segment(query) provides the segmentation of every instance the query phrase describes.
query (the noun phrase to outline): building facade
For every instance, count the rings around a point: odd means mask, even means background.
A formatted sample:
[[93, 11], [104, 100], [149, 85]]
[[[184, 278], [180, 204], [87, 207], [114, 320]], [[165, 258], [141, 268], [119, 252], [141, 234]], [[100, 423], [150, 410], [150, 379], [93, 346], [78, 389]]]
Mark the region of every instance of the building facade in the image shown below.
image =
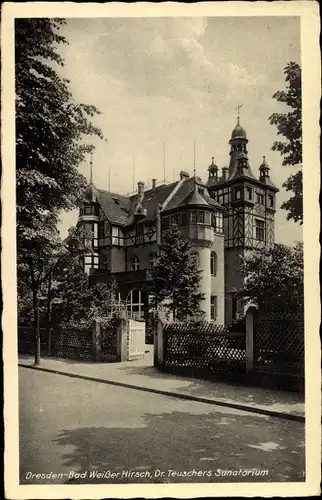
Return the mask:
[[207, 319], [218, 324], [230, 324], [237, 312], [243, 312], [243, 306], [236, 296], [236, 292], [242, 288], [244, 277], [242, 272], [241, 259], [248, 250], [274, 244], [274, 218], [276, 207], [276, 194], [278, 190], [270, 179], [269, 169], [264, 156], [257, 179], [252, 171], [248, 159], [246, 131], [240, 126], [239, 120], [230, 138], [230, 167], [222, 167], [221, 176], [213, 160], [208, 169], [208, 179], [205, 184], [199, 177], [190, 177], [188, 173], [181, 171], [179, 179], [173, 183], [157, 186], [154, 178], [151, 188], [146, 190], [143, 182], [139, 182], [137, 193], [131, 196], [125, 196], [105, 191], [90, 185], [81, 207], [78, 223], [92, 233], [92, 253], [84, 258], [85, 271], [90, 275], [90, 282], [117, 280], [121, 297], [134, 317], [144, 317], [148, 309], [151, 280], [150, 272], [155, 263], [164, 232], [174, 225], [180, 228], [183, 233], [192, 243], [198, 254], [199, 267], [203, 271], [199, 289], [206, 295], [201, 305]]

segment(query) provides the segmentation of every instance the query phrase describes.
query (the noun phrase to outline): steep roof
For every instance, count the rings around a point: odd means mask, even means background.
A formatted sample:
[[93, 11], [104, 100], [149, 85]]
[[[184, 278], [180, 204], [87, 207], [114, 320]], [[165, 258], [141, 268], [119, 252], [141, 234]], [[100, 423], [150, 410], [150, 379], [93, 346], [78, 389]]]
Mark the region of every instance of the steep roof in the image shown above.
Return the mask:
[[[172, 210], [181, 207], [191, 205], [198, 206], [210, 206], [214, 207], [223, 208], [220, 204], [211, 198], [204, 183], [198, 177], [195, 179], [192, 177], [184, 180], [182, 184], [166, 206], [164, 212]], [[204, 193], [200, 195], [198, 187], [199, 186], [203, 189]]]
[[[110, 192], [103, 190], [97, 190], [97, 199], [108, 220], [113, 223], [125, 226], [131, 224], [133, 220], [133, 216], [138, 202], [138, 193], [129, 197]], [[156, 214], [157, 204], [162, 204], [166, 199], [179, 181], [166, 185], [162, 185], [144, 192], [144, 197], [142, 203], [143, 208], [147, 210], [147, 215], [139, 220], [142, 222], [155, 219]]]
[[185, 199], [181, 202], [179, 206], [181, 207], [190, 206], [198, 206], [209, 207], [209, 205], [202, 196], [199, 191], [198, 186], [195, 182], [193, 189]]

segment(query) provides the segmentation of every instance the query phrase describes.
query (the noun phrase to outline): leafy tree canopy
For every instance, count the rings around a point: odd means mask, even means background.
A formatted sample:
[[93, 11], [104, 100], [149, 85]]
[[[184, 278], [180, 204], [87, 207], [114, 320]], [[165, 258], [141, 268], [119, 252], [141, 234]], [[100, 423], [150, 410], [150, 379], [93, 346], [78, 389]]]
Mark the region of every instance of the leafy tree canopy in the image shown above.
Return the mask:
[[260, 306], [272, 306], [281, 307], [285, 310], [300, 310], [304, 303], [304, 283], [303, 260], [303, 244], [299, 243], [293, 247], [289, 247], [282, 244], [276, 244], [270, 248], [266, 248], [251, 251], [243, 258], [243, 262], [245, 277], [245, 284], [242, 293], [246, 303], [256, 303]]
[[152, 271], [152, 277], [153, 281], [152, 292], [154, 296], [154, 304], [157, 305], [166, 300], [167, 306], [177, 320], [182, 320], [201, 314], [200, 303], [204, 296], [198, 289], [202, 271], [198, 270], [198, 265], [196, 257], [196, 253], [189, 240], [185, 239], [180, 230], [174, 227], [164, 235], [160, 249], [160, 257], [157, 259], [156, 264]]
[[292, 110], [282, 113], [273, 113], [269, 118], [270, 124], [277, 126], [278, 135], [285, 137], [284, 141], [279, 140], [274, 142], [271, 150], [278, 151], [284, 157], [282, 165], [287, 166], [299, 166], [300, 170], [296, 173], [289, 176], [283, 185], [286, 190], [293, 193], [289, 200], [283, 203], [281, 208], [287, 211], [287, 219], [303, 224], [303, 199], [302, 176], [302, 103], [301, 76], [301, 68], [296, 62], [289, 62], [284, 70], [286, 77], [286, 90], [278, 91], [272, 97]]
[[58, 51], [59, 45], [67, 43], [66, 39], [59, 34], [59, 30], [66, 22], [61, 19], [31, 18], [33, 19], [16, 19], [15, 24], [16, 142], [17, 217], [19, 241], [24, 244], [26, 240], [37, 237], [38, 231], [42, 231], [43, 219], [48, 215], [57, 222], [59, 211], [74, 208], [77, 203], [81, 188], [85, 186], [85, 179], [78, 171], [78, 167], [92, 147], [82, 140], [87, 136], [97, 136], [102, 138], [102, 132], [89, 121], [100, 112], [94, 106], [74, 102], [69, 88], [69, 81], [61, 77], [56, 69], [65, 64]]

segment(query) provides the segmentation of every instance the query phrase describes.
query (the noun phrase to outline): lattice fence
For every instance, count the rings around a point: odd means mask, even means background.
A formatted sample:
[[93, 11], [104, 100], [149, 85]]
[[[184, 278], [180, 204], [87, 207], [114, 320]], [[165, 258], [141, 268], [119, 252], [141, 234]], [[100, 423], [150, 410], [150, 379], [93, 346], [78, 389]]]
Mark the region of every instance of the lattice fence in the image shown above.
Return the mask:
[[295, 313], [260, 311], [255, 315], [254, 330], [254, 371], [259, 372], [268, 372], [283, 373], [291, 375], [304, 376], [304, 317], [303, 313]]
[[201, 323], [171, 323], [164, 326], [164, 353], [163, 362], [165, 366], [177, 367], [226, 372], [245, 372], [246, 354], [245, 335], [242, 333], [232, 333], [224, 326], [205, 322]]
[[53, 355], [59, 357], [85, 360], [93, 358], [93, 349], [92, 330], [91, 328], [87, 329], [71, 328], [65, 327], [53, 332], [53, 344], [52, 349]]

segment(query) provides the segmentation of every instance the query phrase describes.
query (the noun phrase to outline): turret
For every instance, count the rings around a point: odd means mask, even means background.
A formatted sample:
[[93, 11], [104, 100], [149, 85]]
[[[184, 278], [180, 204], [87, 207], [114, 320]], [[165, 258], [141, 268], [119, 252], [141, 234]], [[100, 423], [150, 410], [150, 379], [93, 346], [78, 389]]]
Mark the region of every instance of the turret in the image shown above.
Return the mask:
[[211, 187], [213, 185], [218, 183], [218, 167], [214, 162], [214, 157], [212, 157], [212, 163], [209, 165], [208, 170], [208, 176], [207, 187]]
[[266, 161], [266, 157], [264, 155], [262, 163], [259, 168], [260, 174], [259, 178], [260, 182], [261, 182], [271, 187], [276, 188], [276, 187], [270, 178], [270, 169]]
[[237, 160], [238, 154], [243, 153], [247, 155], [247, 145], [248, 141], [245, 129], [240, 125], [240, 120], [238, 116], [237, 124], [233, 130], [231, 136], [229, 143], [231, 147], [230, 152], [229, 177], [233, 175], [236, 170], [237, 166]]

